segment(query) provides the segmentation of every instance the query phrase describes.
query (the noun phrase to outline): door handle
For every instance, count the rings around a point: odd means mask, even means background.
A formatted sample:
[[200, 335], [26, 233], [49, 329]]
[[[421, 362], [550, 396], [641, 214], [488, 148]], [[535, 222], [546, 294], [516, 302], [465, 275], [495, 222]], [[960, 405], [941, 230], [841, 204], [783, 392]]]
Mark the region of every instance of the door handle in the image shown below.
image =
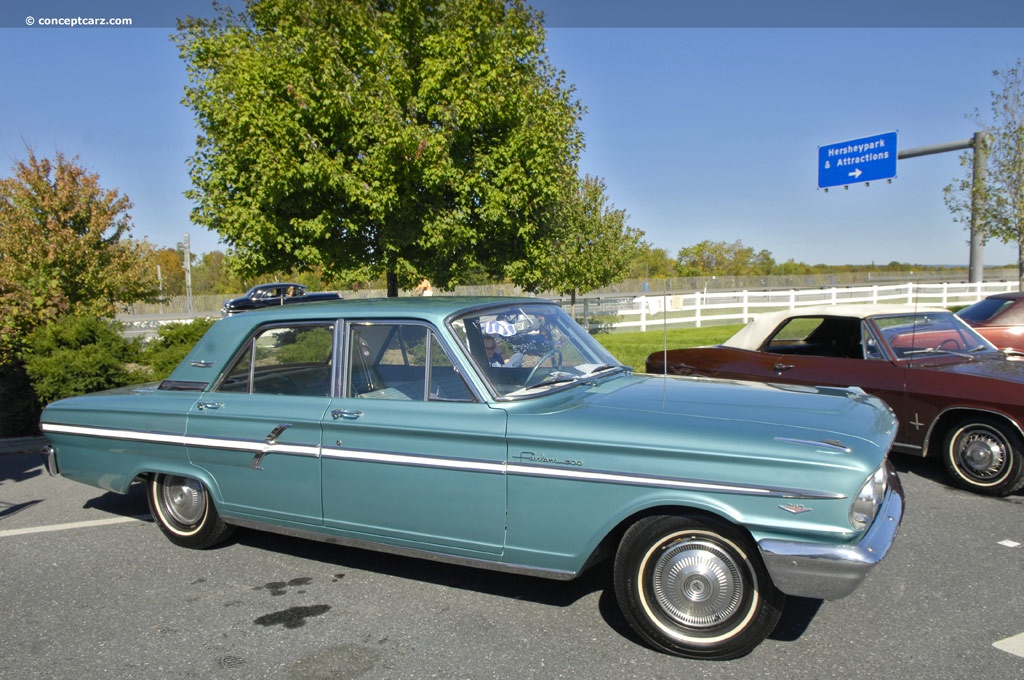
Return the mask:
[[224, 404], [220, 402], [199, 402], [197, 406], [198, 410], [214, 410], [222, 408]]
[[357, 419], [363, 415], [364, 411], [343, 409], [336, 409], [331, 411], [331, 415], [334, 420], [344, 419], [351, 420]]
[[781, 373], [785, 371], [790, 370], [796, 366], [789, 364], [776, 363], [773, 368], [776, 373]]
[[276, 443], [277, 438], [288, 428], [291, 427], [291, 423], [282, 423], [277, 426], [267, 435], [266, 440], [267, 443], [272, 445]]

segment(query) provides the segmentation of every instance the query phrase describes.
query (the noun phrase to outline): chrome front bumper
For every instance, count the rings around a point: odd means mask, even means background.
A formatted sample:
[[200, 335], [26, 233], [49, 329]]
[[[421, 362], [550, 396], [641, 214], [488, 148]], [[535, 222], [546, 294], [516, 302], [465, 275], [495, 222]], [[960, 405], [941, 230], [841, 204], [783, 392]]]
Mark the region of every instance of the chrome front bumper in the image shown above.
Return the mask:
[[765, 565], [775, 585], [786, 595], [829, 600], [841, 599], [853, 592], [876, 564], [884, 558], [890, 548], [901, 523], [905, 505], [904, 492], [892, 464], [886, 461], [887, 490], [881, 507], [873, 523], [856, 546], [838, 546], [769, 539], [761, 540], [758, 545]]

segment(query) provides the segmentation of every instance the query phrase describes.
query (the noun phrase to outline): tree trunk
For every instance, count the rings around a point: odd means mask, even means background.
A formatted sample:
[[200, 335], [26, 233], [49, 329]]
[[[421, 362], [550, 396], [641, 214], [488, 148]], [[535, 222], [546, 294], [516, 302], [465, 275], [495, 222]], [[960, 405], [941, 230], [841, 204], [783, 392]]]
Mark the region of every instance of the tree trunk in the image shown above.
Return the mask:
[[398, 282], [397, 273], [389, 271], [386, 275], [387, 287], [387, 297], [398, 297]]

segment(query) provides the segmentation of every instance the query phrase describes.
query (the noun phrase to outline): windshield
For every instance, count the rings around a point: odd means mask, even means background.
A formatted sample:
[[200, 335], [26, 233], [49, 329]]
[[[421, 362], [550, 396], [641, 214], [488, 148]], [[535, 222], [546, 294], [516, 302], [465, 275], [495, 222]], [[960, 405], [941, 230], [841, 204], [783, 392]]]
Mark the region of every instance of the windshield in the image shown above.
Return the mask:
[[493, 393], [500, 397], [524, 397], [542, 393], [551, 387], [573, 383], [585, 378], [624, 369], [614, 357], [555, 304], [539, 303], [513, 304], [474, 310], [450, 321], [451, 328]]
[[[1015, 300], [990, 297], [973, 304], [957, 312], [958, 316], [966, 321], [978, 323], [988, 321], [992, 319], [1014, 304]], [[1014, 319], [1011, 323], [1019, 323], [1021, 319]], [[1013, 316], [1020, 316], [1016, 314]]]
[[874, 321], [896, 358], [913, 358], [922, 354], [941, 353], [957, 354], [962, 353], [974, 353], [997, 349], [958, 317], [951, 313], [936, 312], [875, 317]]

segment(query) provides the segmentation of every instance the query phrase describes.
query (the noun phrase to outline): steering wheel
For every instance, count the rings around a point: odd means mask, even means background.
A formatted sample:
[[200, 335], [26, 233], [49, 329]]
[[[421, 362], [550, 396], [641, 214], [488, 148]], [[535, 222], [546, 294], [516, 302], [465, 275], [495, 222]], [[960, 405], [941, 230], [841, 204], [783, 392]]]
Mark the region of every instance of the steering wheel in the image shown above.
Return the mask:
[[524, 383], [524, 387], [529, 387], [536, 373], [541, 367], [544, 361], [548, 359], [552, 359], [552, 368], [556, 370], [560, 369], [562, 365], [563, 359], [561, 351], [557, 348], [548, 351], [544, 354], [541, 357], [530, 371]]
[[961, 349], [960, 344], [957, 340], [951, 338], [947, 338], [942, 341], [937, 345], [936, 350], [957, 350]]

